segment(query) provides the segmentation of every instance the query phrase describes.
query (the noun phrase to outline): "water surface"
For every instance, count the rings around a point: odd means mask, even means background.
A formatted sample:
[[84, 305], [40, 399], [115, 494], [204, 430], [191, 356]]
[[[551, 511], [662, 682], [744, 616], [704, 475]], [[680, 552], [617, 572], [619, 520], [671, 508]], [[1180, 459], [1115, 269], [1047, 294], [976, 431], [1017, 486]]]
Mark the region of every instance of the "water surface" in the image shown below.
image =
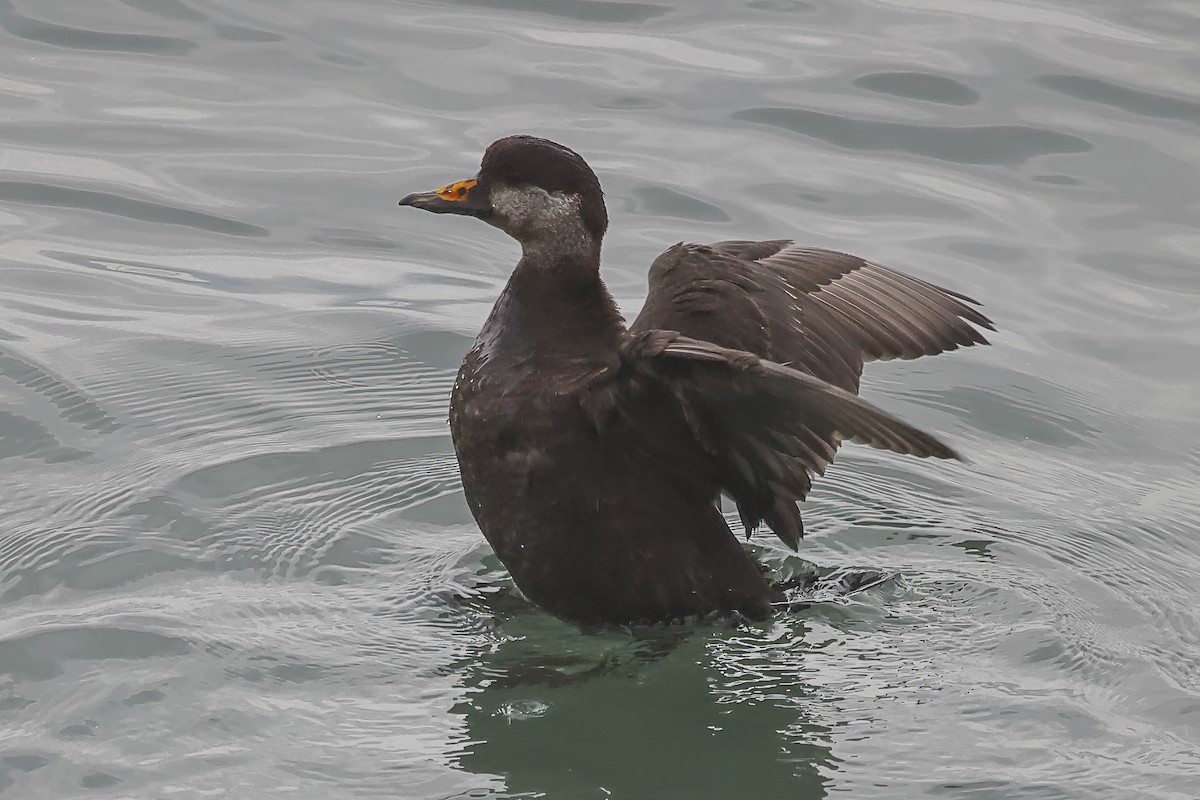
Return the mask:
[[[1186, 3], [753, 0], [746, 2], [259, 0], [0, 1], [0, 795], [23, 798], [359, 797], [1200, 798], [1200, 421], [1200, 271], [1200, 11]], [[612, 219], [604, 275], [631, 317], [642, 301], [648, 263], [674, 241], [786, 236], [867, 256], [979, 298], [1001, 328], [991, 348], [869, 369], [863, 394], [953, 442], [971, 464], [928, 463], [849, 446], [811, 495], [800, 560], [759, 536], [762, 557], [779, 569], [876, 570], [895, 576], [877, 587], [759, 625], [586, 635], [515, 600], [462, 500], [444, 415], [452, 375], [516, 258], [516, 247], [490, 227], [395, 208], [399, 196], [471, 175], [487, 142], [513, 131], [549, 136], [584, 153], [604, 181]]]

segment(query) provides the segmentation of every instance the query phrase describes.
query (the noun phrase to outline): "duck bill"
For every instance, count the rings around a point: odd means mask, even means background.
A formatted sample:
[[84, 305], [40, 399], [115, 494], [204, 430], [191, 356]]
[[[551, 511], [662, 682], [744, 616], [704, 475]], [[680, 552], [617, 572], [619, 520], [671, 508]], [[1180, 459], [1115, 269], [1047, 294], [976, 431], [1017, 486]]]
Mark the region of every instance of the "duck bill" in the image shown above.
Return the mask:
[[483, 216], [491, 210], [485, 192], [476, 179], [468, 179], [449, 184], [434, 191], [412, 193], [399, 200], [399, 205], [418, 208], [435, 213], [446, 213], [476, 216]]

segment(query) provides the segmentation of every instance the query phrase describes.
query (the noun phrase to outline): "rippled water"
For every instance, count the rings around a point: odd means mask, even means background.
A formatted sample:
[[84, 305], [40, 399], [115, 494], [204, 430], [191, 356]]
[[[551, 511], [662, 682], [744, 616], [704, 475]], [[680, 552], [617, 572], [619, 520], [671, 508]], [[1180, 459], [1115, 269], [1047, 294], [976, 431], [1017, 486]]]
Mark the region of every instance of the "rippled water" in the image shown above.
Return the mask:
[[[0, 795], [15, 797], [707, 797], [1200, 798], [1200, 270], [1200, 13], [1194, 3], [754, 0], [745, 2], [261, 0], [0, 1]], [[487, 141], [517, 130], [556, 138], [583, 152], [603, 178], [613, 219], [605, 275], [628, 312], [639, 307], [648, 262], [672, 241], [787, 236], [868, 256], [983, 299], [1001, 328], [993, 348], [869, 369], [864, 394], [947, 438], [973, 460], [961, 467], [848, 448], [808, 502], [804, 564], [892, 573], [883, 585], [761, 625], [586, 636], [515, 599], [462, 502], [444, 416], [452, 375], [516, 256], [515, 246], [487, 226], [397, 210], [399, 196], [471, 174]], [[784, 569], [805, 568], [760, 536], [763, 558]]]

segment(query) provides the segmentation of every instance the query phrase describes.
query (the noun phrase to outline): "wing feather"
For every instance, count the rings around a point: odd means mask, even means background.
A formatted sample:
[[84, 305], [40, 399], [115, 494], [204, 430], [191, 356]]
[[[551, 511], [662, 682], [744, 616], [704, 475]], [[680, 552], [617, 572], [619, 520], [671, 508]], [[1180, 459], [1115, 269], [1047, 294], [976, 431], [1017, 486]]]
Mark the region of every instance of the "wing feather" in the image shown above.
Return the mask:
[[988, 342], [980, 330], [995, 330], [971, 298], [848, 254], [796, 246], [792, 241], [730, 240], [709, 245], [679, 244], [667, 249], [651, 266], [649, 296], [632, 327], [629, 355], [645, 373], [669, 384], [693, 433], [713, 460], [723, 491], [734, 499], [748, 532], [764, 522], [794, 549], [804, 529], [797, 503], [809, 494], [813, 474], [823, 475], [843, 439], [911, 455], [957, 458], [959, 454], [941, 441], [856, 397], [864, 361], [915, 358]]
[[759, 358], [755, 354], [685, 337], [672, 331], [649, 330], [631, 337], [623, 357], [638, 373], [669, 385], [694, 435], [713, 460], [713, 470], [719, 477], [720, 489], [734, 498], [748, 533], [764, 522], [794, 550], [804, 532], [797, 503], [808, 495], [813, 474], [823, 474], [843, 439], [920, 457], [959, 458], [958, 454], [942, 441], [861, 399], [856, 395], [799, 370]]
[[[992, 322], [976, 309], [977, 303], [966, 296], [854, 256], [833, 251], [799, 247], [786, 240], [756, 242], [736, 240], [707, 245], [678, 244], [662, 254], [651, 268], [649, 297], [631, 330], [668, 329], [795, 367], [850, 391], [856, 392], [864, 361], [915, 358], [988, 342], [979, 329], [994, 330]], [[702, 291], [703, 302], [694, 299]]]

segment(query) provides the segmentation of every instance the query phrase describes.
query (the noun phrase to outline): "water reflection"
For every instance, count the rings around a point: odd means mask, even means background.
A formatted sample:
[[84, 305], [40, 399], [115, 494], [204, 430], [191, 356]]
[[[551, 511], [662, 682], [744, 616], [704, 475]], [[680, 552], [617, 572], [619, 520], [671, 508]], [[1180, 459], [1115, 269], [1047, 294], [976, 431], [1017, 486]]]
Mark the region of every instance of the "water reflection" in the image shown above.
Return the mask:
[[805, 685], [806, 628], [799, 618], [772, 625], [736, 628], [707, 626], [585, 636], [533, 610], [503, 622], [503, 639], [461, 663], [468, 695], [455, 710], [466, 718], [469, 743], [456, 761], [463, 768], [480, 774], [503, 776], [509, 792], [554, 797], [610, 796], [626, 798], [701, 797], [825, 797], [835, 764], [829, 729], [809, 709], [822, 701], [819, 691]]

